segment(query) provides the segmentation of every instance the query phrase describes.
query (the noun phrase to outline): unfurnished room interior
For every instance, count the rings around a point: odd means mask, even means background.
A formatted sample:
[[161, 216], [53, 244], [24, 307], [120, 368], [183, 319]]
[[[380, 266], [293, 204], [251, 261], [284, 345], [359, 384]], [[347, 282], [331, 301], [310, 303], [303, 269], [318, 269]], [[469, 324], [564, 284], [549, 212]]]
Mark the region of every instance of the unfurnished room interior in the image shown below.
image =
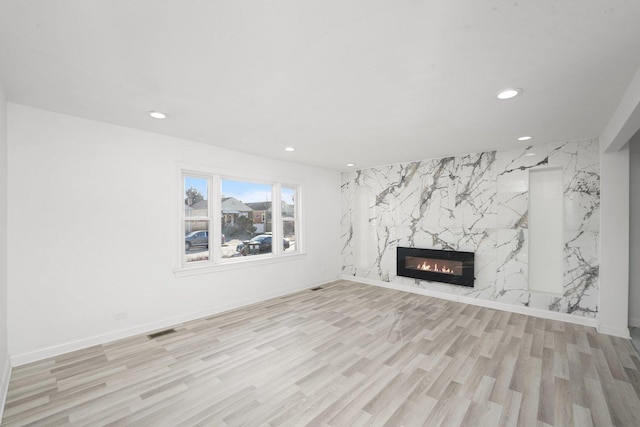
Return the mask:
[[2, 426], [640, 426], [640, 2], [628, 0], [503, 1], [214, 1], [1, 0], [0, 5], [0, 418]]

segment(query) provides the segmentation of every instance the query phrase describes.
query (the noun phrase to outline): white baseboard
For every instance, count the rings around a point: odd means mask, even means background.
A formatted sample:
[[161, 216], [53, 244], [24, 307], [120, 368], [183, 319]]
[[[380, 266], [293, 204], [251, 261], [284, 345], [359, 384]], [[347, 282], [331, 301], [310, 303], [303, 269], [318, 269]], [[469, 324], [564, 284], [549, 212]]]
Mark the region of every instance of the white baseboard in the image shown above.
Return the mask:
[[232, 303], [219, 305], [214, 307], [166, 319], [108, 333], [78, 340], [29, 352], [11, 356], [11, 365], [14, 367], [94, 346], [109, 343], [117, 340], [174, 326], [186, 322], [207, 317], [274, 298], [280, 297], [332, 282], [339, 278], [335, 277], [299, 288], [294, 288], [270, 294], [257, 298], [250, 298]]
[[627, 328], [609, 327], [608, 326], [599, 324], [597, 327], [598, 332], [605, 334], [619, 337], [627, 339], [631, 338], [630, 332], [628, 326]]
[[5, 406], [8, 390], [11, 374], [11, 369], [12, 369], [10, 357], [7, 355], [0, 379], [0, 420], [2, 420], [4, 408]]
[[469, 297], [426, 289], [380, 281], [372, 279], [343, 275], [340, 279], [397, 290], [453, 301], [505, 311], [542, 318], [567, 322], [597, 328], [597, 320], [594, 318], [589, 318], [528, 307]]

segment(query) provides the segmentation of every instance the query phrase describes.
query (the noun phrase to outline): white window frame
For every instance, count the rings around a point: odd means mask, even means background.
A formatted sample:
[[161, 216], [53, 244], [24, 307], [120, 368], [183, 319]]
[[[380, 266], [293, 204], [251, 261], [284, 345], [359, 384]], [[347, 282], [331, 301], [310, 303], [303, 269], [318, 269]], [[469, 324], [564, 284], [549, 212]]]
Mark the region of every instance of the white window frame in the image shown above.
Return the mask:
[[[291, 260], [305, 255], [303, 237], [301, 198], [304, 183], [262, 176], [260, 177], [235, 171], [208, 168], [200, 165], [188, 165], [180, 163], [178, 167], [179, 184], [179, 241], [176, 247], [176, 266], [173, 272], [179, 276], [205, 273], [212, 270], [232, 269], [283, 261]], [[268, 254], [229, 258], [222, 258], [221, 241], [222, 223], [221, 214], [222, 180], [230, 180], [271, 185], [272, 191], [272, 252]], [[185, 225], [186, 219], [209, 220], [209, 259], [204, 261], [185, 262]], [[186, 176], [191, 177], [204, 178], [208, 180], [208, 214], [207, 218], [186, 217], [184, 206], [184, 184]], [[274, 244], [283, 240], [283, 225], [281, 204], [282, 196], [282, 187], [295, 189], [294, 207], [295, 211], [296, 242], [294, 251], [284, 252], [282, 245]]]

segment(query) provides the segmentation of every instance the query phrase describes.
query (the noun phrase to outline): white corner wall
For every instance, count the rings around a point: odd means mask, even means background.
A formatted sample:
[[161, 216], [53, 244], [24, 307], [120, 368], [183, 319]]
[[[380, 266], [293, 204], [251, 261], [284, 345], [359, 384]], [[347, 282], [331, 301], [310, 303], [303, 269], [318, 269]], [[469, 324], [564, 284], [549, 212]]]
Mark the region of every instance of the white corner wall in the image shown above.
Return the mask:
[[[9, 180], [8, 194], [9, 294], [9, 351], [16, 365], [56, 354], [277, 296], [336, 279], [339, 271], [340, 176], [338, 172], [258, 157], [194, 142], [59, 114], [14, 104], [8, 104]], [[176, 202], [177, 187], [176, 162], [195, 163], [224, 169], [249, 170], [256, 174], [303, 182], [306, 256], [276, 263], [186, 277], [175, 277], [173, 272], [178, 228]], [[128, 312], [128, 318], [117, 320], [121, 312]]]
[[632, 220], [630, 222], [630, 261], [629, 300], [629, 325], [635, 327], [640, 327], [640, 261], [640, 225], [640, 184], [640, 132], [634, 136], [630, 142], [630, 217]]
[[[600, 257], [600, 291], [599, 295], [598, 330], [603, 333], [628, 338], [630, 337], [628, 326], [629, 286], [629, 188], [630, 183], [629, 166], [629, 148], [617, 151], [601, 153], [601, 205], [600, 216], [601, 220], [600, 229], [601, 234]], [[602, 146], [603, 150], [607, 147]]]
[[0, 83], [0, 371], [0, 419], [1, 419], [8, 386], [11, 366], [8, 354], [7, 313], [7, 200], [7, 152], [8, 148], [7, 139], [6, 99], [2, 85]]

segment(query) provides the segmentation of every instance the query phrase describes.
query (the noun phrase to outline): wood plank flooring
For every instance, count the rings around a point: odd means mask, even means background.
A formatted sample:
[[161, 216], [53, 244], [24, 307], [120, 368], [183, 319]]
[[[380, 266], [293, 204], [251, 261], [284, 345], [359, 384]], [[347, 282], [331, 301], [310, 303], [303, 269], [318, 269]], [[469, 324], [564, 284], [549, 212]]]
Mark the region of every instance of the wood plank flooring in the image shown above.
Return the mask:
[[121, 425], [164, 426], [226, 425], [409, 426], [640, 426], [640, 359], [627, 340], [599, 334], [592, 328], [494, 310], [340, 280], [317, 291], [304, 291], [222, 314], [175, 326], [177, 332], [150, 340], [143, 335], [14, 368], [2, 423], [7, 426], [28, 425]]

